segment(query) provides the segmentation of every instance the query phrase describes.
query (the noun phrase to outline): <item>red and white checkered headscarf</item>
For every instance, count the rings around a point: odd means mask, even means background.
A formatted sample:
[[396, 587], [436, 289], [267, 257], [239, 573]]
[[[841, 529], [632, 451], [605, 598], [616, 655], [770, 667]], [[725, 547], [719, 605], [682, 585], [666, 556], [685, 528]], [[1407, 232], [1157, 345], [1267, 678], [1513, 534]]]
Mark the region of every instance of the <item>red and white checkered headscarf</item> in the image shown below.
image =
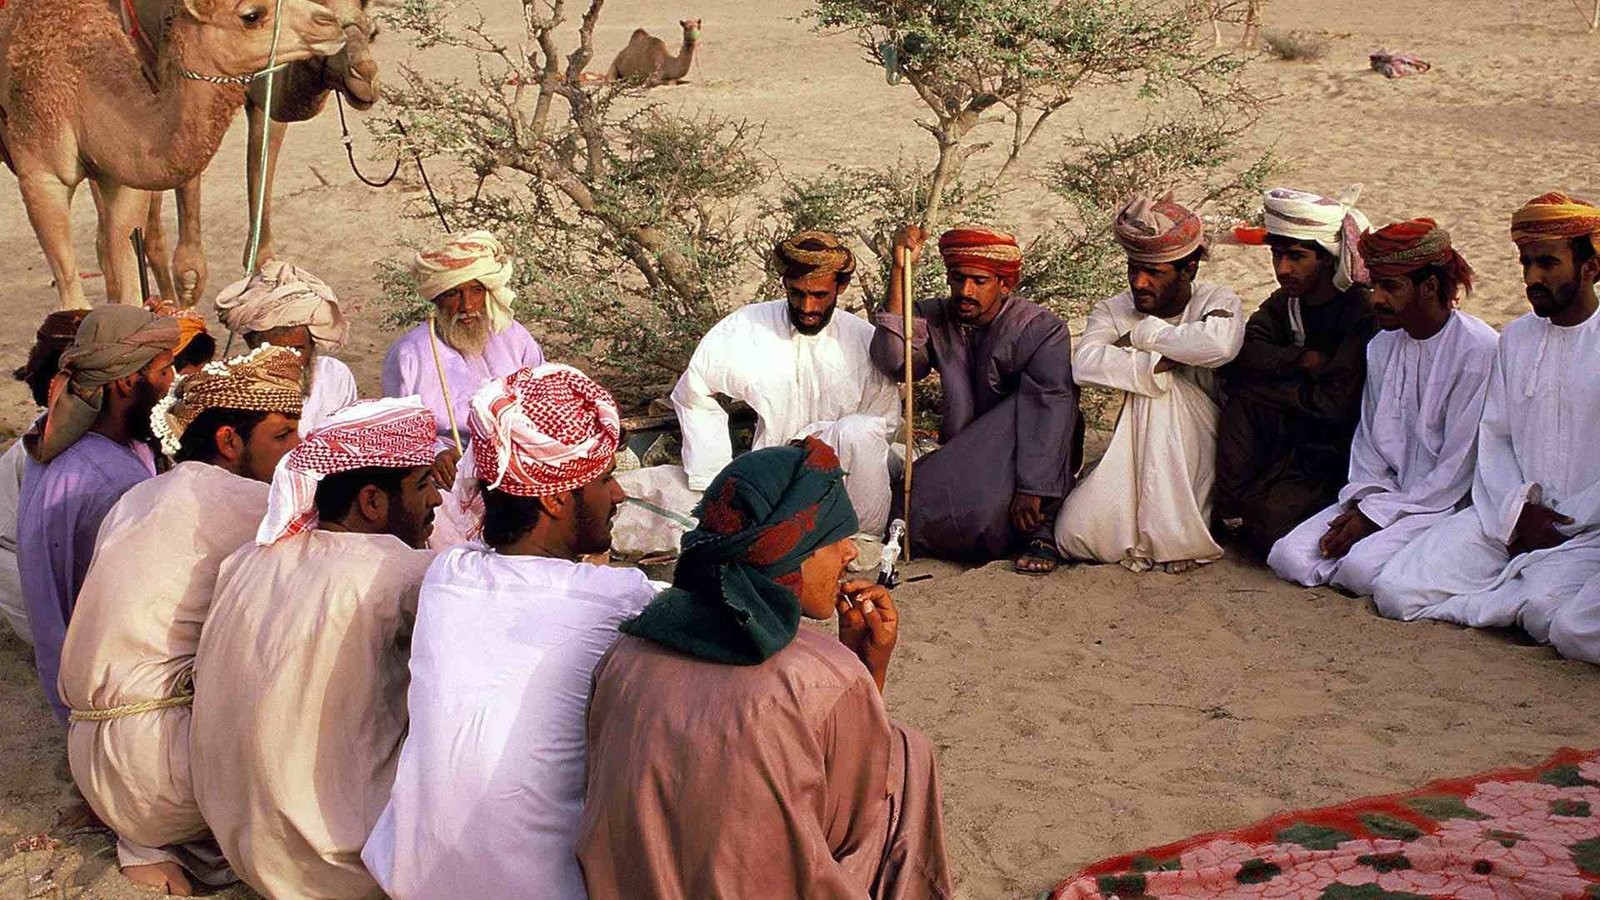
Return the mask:
[[280, 461], [273, 476], [267, 512], [255, 538], [259, 545], [268, 545], [316, 527], [318, 520], [315, 505], [316, 490], [323, 477], [365, 467], [407, 468], [434, 464], [437, 426], [433, 415], [416, 396], [357, 402], [333, 414]]

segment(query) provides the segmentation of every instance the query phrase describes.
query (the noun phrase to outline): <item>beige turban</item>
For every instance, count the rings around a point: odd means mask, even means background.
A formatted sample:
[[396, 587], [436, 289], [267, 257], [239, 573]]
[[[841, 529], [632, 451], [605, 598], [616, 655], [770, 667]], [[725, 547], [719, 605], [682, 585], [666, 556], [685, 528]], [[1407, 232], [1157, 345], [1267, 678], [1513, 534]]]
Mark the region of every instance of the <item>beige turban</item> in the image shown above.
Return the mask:
[[1130, 260], [1141, 263], [1171, 263], [1186, 258], [1205, 245], [1204, 225], [1198, 215], [1168, 198], [1157, 200], [1142, 196], [1128, 203], [1118, 214], [1113, 225], [1114, 236]]
[[205, 411], [216, 408], [279, 413], [297, 417], [301, 414], [303, 399], [301, 386], [302, 364], [297, 351], [264, 344], [257, 351], [223, 362], [209, 363], [198, 372], [175, 383], [167, 396], [151, 414], [153, 432], [161, 441], [163, 449], [169, 456], [177, 456], [184, 432]]
[[820, 231], [802, 231], [776, 244], [772, 256], [773, 268], [780, 277], [805, 277], [816, 274], [839, 274], [848, 277], [855, 271], [856, 263], [853, 254], [838, 236]]
[[1368, 274], [1358, 251], [1359, 236], [1371, 228], [1368, 219], [1354, 206], [1363, 188], [1358, 184], [1345, 189], [1338, 198], [1329, 198], [1302, 191], [1279, 188], [1266, 191], [1263, 200], [1264, 221], [1268, 234], [1317, 243], [1338, 260], [1333, 285], [1340, 291], [1349, 290], [1353, 283], [1367, 283]]
[[93, 310], [84, 318], [71, 345], [60, 355], [60, 377], [66, 380], [65, 388], [57, 393], [51, 405], [42, 433], [28, 450], [38, 462], [47, 463], [66, 450], [91, 429], [101, 411], [105, 385], [138, 372], [163, 352], [172, 352], [180, 339], [179, 325], [173, 318], [158, 316], [142, 308], [130, 306], [106, 306]]
[[347, 337], [348, 324], [339, 307], [338, 298], [327, 284], [306, 270], [275, 259], [264, 265], [259, 273], [224, 288], [215, 301], [218, 318], [229, 330], [241, 334], [261, 332], [276, 328], [307, 326], [318, 347], [335, 350]]
[[514, 264], [498, 239], [488, 231], [472, 230], [446, 236], [437, 245], [418, 252], [413, 259], [412, 268], [422, 298], [431, 302], [449, 290], [475, 280], [483, 284], [488, 295], [486, 304], [492, 330], [497, 333], [510, 324], [515, 293], [509, 286]]

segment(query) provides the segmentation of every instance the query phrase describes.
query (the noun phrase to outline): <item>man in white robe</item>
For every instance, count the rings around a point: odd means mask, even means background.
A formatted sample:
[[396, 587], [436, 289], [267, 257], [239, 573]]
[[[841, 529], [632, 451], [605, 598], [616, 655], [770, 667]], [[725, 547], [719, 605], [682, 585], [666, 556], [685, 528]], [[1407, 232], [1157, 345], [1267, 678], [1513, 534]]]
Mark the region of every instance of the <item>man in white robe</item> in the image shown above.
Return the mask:
[[890, 503], [889, 442], [900, 427], [900, 396], [896, 383], [874, 367], [868, 354], [875, 327], [855, 315], [835, 315], [839, 294], [848, 286], [856, 264], [852, 253], [838, 237], [808, 230], [775, 245], [772, 265], [781, 278], [788, 299], [747, 305], [724, 318], [704, 336], [670, 397], [682, 430], [682, 455], [689, 488], [702, 492], [733, 457], [727, 415], [716, 395], [747, 403], [758, 415], [752, 450], [781, 445], [806, 436], [816, 436], [835, 449], [847, 474], [847, 489], [865, 534], [881, 537], [888, 523]]
[[303, 390], [304, 398], [300, 429], [302, 437], [321, 425], [333, 413], [357, 400], [358, 392], [354, 375], [346, 364], [328, 354], [343, 345], [348, 333], [348, 323], [331, 288], [311, 272], [275, 259], [265, 264], [259, 273], [226, 287], [214, 301], [222, 325], [241, 337], [250, 350], [268, 344], [294, 349], [304, 364]]
[[1197, 214], [1173, 202], [1140, 197], [1118, 212], [1114, 233], [1126, 253], [1129, 290], [1097, 303], [1074, 350], [1072, 369], [1077, 384], [1121, 391], [1123, 402], [1111, 443], [1093, 471], [1067, 496], [1055, 526], [1056, 546], [1069, 558], [1122, 565], [1136, 572], [1158, 567], [1176, 574], [1223, 555], [1209, 531], [1210, 495], [1214, 479], [1218, 409], [1216, 369], [1235, 358], [1244, 339], [1244, 322], [1240, 298], [1226, 286], [1194, 283], [1206, 251], [1203, 225]]
[[153, 415], [155, 430], [177, 467], [126, 492], [101, 524], [94, 556], [64, 640], [57, 686], [69, 712], [68, 750], [73, 778], [94, 813], [116, 832], [118, 864], [134, 882], [186, 894], [190, 875], [213, 886], [234, 880], [205, 826], [190, 781], [189, 728], [194, 656], [221, 561], [251, 539], [267, 506], [267, 484], [279, 459], [299, 442], [296, 423], [300, 402], [300, 361], [292, 351], [271, 346], [234, 364], [217, 364], [178, 381]]
[[529, 896], [581, 900], [586, 894], [574, 850], [584, 791], [585, 716], [593, 667], [617, 637], [617, 624], [640, 611], [656, 593], [640, 570], [591, 566], [580, 557], [609, 550], [612, 518], [624, 496], [613, 475], [621, 422], [610, 394], [574, 368], [553, 364], [519, 371], [480, 390], [471, 404], [471, 475], [459, 483], [484, 540], [441, 553], [424, 580], [411, 657], [410, 731], [402, 749], [390, 799], [362, 856], [386, 894], [398, 900]]
[[1280, 578], [1308, 586], [1331, 584], [1358, 596], [1368, 594], [1386, 563], [1414, 539], [1468, 503], [1476, 459], [1477, 432], [1499, 335], [1481, 320], [1455, 309], [1459, 292], [1470, 290], [1472, 270], [1451, 244], [1448, 232], [1428, 218], [1396, 223], [1361, 236], [1360, 251], [1372, 278], [1373, 312], [1381, 331], [1366, 347], [1367, 369], [1360, 420], [1351, 449], [1350, 479], [1335, 503], [1311, 517], [1275, 543], [1266, 561]]
[[1519, 626], [1538, 641], [1559, 641], [1560, 652], [1600, 662], [1600, 648], [1584, 626], [1595, 614], [1581, 588], [1600, 573], [1600, 468], [1593, 463], [1593, 445], [1600, 432], [1600, 328], [1594, 284], [1600, 273], [1594, 235], [1600, 231], [1600, 208], [1554, 192], [1532, 200], [1512, 217], [1512, 238], [1517, 243], [1531, 312], [1505, 326], [1489, 380], [1480, 430], [1471, 506], [1440, 522], [1393, 559], [1376, 581], [1374, 597], [1381, 614], [1399, 619], [1434, 618], [1477, 627]]
[[387, 798], [406, 725], [408, 642], [420, 582], [434, 554], [424, 549], [440, 497], [431, 479], [436, 422], [418, 399], [363, 401], [337, 412], [279, 464], [256, 539], [224, 561], [198, 648], [191, 744], [194, 791], [200, 810], [239, 878], [270, 898], [368, 898], [382, 895], [360, 860], [360, 851]]

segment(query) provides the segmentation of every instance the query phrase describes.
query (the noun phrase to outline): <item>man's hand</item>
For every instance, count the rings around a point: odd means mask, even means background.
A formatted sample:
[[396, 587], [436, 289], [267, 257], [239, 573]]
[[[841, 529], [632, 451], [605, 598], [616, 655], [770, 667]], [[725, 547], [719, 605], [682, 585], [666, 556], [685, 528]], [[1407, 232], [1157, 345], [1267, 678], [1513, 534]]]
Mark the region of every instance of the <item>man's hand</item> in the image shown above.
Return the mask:
[[1202, 315], [1202, 320], [1213, 318], [1233, 318], [1234, 314], [1229, 310], [1219, 308], [1210, 310]]
[[1319, 372], [1327, 366], [1329, 361], [1327, 356], [1313, 349], [1307, 349], [1297, 358], [1296, 367], [1305, 373], [1312, 374]]
[[1558, 546], [1569, 540], [1570, 536], [1559, 531], [1555, 526], [1573, 524], [1573, 519], [1546, 506], [1525, 502], [1507, 549], [1513, 556]]
[[898, 615], [888, 589], [867, 580], [851, 580], [841, 585], [836, 607], [839, 614], [839, 640], [860, 658], [871, 674], [881, 693], [885, 685], [888, 665], [897, 641]]
[[[909, 261], [914, 264], [919, 260], [921, 251], [929, 236], [929, 232], [922, 227], [912, 224], [907, 224], [897, 231], [893, 239], [893, 247], [896, 252], [903, 249], [909, 252]], [[894, 258], [898, 258], [897, 252]]]
[[1112, 344], [1113, 347], [1127, 349], [1132, 348], [1131, 333], [1121, 334], [1118, 339]]
[[1342, 513], [1330, 522], [1328, 529], [1318, 545], [1323, 557], [1329, 559], [1340, 559], [1347, 555], [1350, 549], [1359, 541], [1381, 530], [1380, 526], [1373, 522], [1356, 507]]
[[433, 464], [432, 478], [436, 486], [442, 491], [448, 492], [453, 488], [456, 476], [460, 453], [453, 448], [448, 448], [438, 453]]
[[1028, 533], [1040, 527], [1044, 521], [1041, 497], [1018, 492], [1014, 495], [1010, 508], [1010, 516], [1013, 527], [1020, 533]]
[[1181, 364], [1173, 360], [1163, 356], [1158, 358], [1153, 370], [1156, 374], [1168, 372], [1179, 367]]

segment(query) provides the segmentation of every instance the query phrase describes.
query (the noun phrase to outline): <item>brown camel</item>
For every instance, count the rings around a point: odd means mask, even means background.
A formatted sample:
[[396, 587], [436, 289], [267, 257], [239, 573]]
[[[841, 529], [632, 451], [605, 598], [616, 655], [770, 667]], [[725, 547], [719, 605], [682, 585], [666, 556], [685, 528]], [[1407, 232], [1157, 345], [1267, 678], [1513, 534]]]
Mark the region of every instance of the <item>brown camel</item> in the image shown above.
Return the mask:
[[0, 5], [0, 140], [7, 163], [17, 175], [26, 210], [55, 278], [60, 308], [86, 308], [72, 243], [69, 206], [76, 187], [89, 178], [99, 195], [98, 252], [110, 302], [140, 303], [136, 260], [127, 236], [147, 219], [150, 191], [170, 190], [199, 175], [214, 154], [245, 94], [244, 81], [268, 63], [278, 9], [283, 17], [277, 59], [292, 63], [341, 50], [345, 39], [336, 16], [311, 0], [220, 0], [187, 0], [170, 15], [152, 91], [133, 43], [103, 0], [28, 0]]
[[[378, 29], [368, 13], [369, 0], [316, 0], [337, 17], [346, 37], [345, 49], [335, 55], [294, 63], [277, 74], [273, 88], [265, 198], [257, 265], [273, 257], [271, 218], [272, 183], [280, 148], [289, 123], [307, 121], [322, 112], [331, 92], [338, 89], [355, 109], [369, 109], [378, 98], [378, 66], [369, 47]], [[201, 226], [201, 179], [199, 175], [175, 191], [178, 211], [178, 244], [168, 266], [166, 231], [161, 216], [162, 197], [154, 196], [146, 230], [147, 253], [159, 293], [181, 307], [193, 306], [203, 295], [208, 277]], [[261, 130], [267, 126], [264, 78], [250, 85], [245, 105], [248, 128], [246, 172], [247, 229], [254, 220], [261, 160]], [[133, 0], [141, 28], [147, 34], [158, 33], [157, 25], [178, 0]], [[248, 266], [248, 229], [243, 263]]]
[[640, 28], [634, 31], [626, 47], [616, 56], [606, 74], [605, 80], [639, 84], [648, 87], [664, 84], [683, 84], [693, 59], [701, 25], [701, 19], [680, 20], [683, 36], [680, 53], [675, 57], [669, 55], [666, 43]]

